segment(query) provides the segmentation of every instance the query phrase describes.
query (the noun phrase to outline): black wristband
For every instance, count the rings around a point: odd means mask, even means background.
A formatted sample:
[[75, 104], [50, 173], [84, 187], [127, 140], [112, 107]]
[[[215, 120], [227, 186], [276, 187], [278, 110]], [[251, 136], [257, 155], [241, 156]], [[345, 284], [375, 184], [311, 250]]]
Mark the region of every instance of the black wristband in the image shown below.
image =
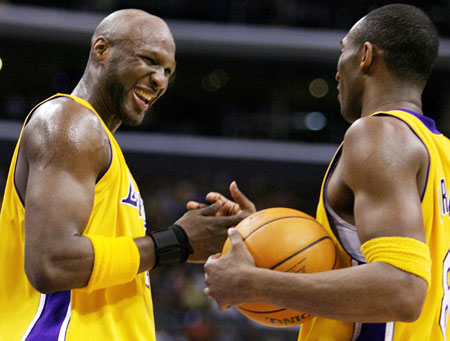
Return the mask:
[[147, 228], [146, 235], [151, 237], [155, 245], [155, 263], [154, 267], [171, 264], [179, 264], [184, 262], [188, 259], [189, 255], [193, 253], [193, 250], [189, 242], [186, 232], [178, 225], [173, 225], [164, 230], [152, 232]]

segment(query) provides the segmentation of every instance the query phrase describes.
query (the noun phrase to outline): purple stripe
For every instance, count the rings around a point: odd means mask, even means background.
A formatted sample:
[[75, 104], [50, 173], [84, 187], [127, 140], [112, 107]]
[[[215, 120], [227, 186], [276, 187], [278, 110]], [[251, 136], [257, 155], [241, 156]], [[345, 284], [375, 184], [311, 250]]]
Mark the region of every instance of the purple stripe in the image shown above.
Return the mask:
[[408, 113], [411, 114], [420, 120], [432, 133], [436, 134], [440, 134], [442, 133], [438, 131], [434, 120], [430, 118], [410, 110], [404, 109], [397, 109], [395, 110], [400, 110]]
[[360, 334], [356, 340], [359, 341], [385, 341], [386, 323], [363, 323], [362, 326]]
[[26, 341], [40, 341], [44, 340], [49, 341], [57, 341], [64, 319], [65, 319], [70, 301], [71, 293], [69, 289], [68, 291], [55, 292], [47, 295], [45, 305], [40, 317], [38, 319], [30, 333], [26, 339]]
[[[110, 159], [109, 164], [105, 171], [101, 174], [96, 182], [96, 184], [104, 177], [110, 168], [113, 160], [113, 152], [111, 142], [109, 136], [107, 135], [109, 144], [110, 154]], [[106, 135], [108, 133], [105, 131]]]
[[16, 180], [16, 175], [15, 177], [18, 161], [20, 149], [20, 145], [19, 147], [15, 164], [14, 168], [13, 177], [13, 182], [15, 190], [19, 199], [22, 204], [23, 207], [25, 207], [25, 203], [23, 198], [22, 198], [18, 189], [17, 183]]

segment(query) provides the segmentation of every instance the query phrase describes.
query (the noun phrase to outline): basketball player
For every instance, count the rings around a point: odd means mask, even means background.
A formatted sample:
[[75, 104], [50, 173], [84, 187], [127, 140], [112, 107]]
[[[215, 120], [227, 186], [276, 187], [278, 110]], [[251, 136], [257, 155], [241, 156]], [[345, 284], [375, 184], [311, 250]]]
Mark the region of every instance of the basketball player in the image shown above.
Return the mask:
[[[317, 316], [301, 326], [299, 340], [446, 340], [450, 335], [447, 325], [450, 302], [450, 141], [439, 133], [433, 120], [422, 114], [421, 95], [438, 53], [438, 40], [435, 28], [428, 17], [420, 9], [407, 5], [389, 5], [373, 11], [356, 23], [342, 41], [342, 47], [336, 74], [342, 116], [351, 124], [324, 178], [317, 214], [318, 221], [324, 225], [332, 236], [340, 254], [343, 269], [313, 274], [283, 273], [254, 267], [254, 261], [236, 229], [229, 230], [233, 248], [228, 254], [211, 256], [205, 265], [207, 287], [204, 294], [216, 300], [222, 309], [245, 302], [264, 301]], [[210, 193], [206, 199], [224, 201], [225, 197], [217, 193]], [[232, 213], [239, 211], [239, 206], [229, 201], [225, 204]], [[198, 208], [198, 203], [190, 202], [188, 208]]]
[[169, 79], [175, 70], [175, 46], [170, 30], [162, 19], [138, 10], [122, 10], [109, 15], [99, 25], [93, 35], [90, 56], [84, 75], [71, 95], [57, 94], [37, 105], [26, 119], [11, 164], [0, 217], [0, 340], [155, 340], [152, 302], [146, 271], [160, 265], [189, 261], [205, 261], [209, 255], [218, 252], [226, 237], [226, 227], [234, 226], [244, 215], [213, 217], [220, 208], [220, 202], [188, 213], [167, 229], [153, 233], [146, 232], [143, 200], [113, 134], [121, 124], [132, 125], [140, 124], [148, 110], [166, 91]]

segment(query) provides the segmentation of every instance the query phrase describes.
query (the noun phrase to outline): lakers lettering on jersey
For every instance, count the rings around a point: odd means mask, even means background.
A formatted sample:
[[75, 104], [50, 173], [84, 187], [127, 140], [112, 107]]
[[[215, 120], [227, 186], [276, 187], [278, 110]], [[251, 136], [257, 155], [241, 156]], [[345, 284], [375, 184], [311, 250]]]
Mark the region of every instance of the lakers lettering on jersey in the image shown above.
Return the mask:
[[448, 198], [447, 193], [449, 192], [449, 188], [447, 186], [444, 178], [441, 178], [439, 182], [438, 189], [438, 198], [440, 203], [441, 213], [441, 220], [442, 220], [444, 216], [449, 216], [450, 208], [450, 201]]
[[[48, 341], [73, 340], [156, 340], [152, 302], [149, 287], [148, 273], [138, 274], [132, 282], [87, 293], [83, 288], [48, 294], [41, 294], [34, 289], [29, 282], [24, 271], [24, 226], [25, 208], [14, 184], [14, 175], [20, 142], [19, 138], [9, 171], [0, 218], [0, 279], [0, 340], [44, 340]], [[61, 96], [70, 97], [96, 114], [107, 134], [111, 150], [111, 161], [108, 169], [96, 183], [94, 203], [84, 234], [94, 234], [113, 237], [128, 236], [133, 238], [145, 236], [145, 214], [143, 202], [138, 187], [129, 170], [121, 150], [114, 137], [89, 103], [77, 97], [62, 94], [58, 94], [37, 105]], [[34, 108], [25, 122], [24, 126], [34, 112]]]
[[[393, 340], [397, 341], [410, 340], [430, 340], [437, 341], [450, 339], [450, 334], [448, 326], [450, 303], [450, 188], [450, 140], [438, 131], [433, 120], [407, 110], [394, 110], [385, 112], [377, 112], [372, 115], [394, 117], [404, 122], [416, 135], [422, 142], [428, 151], [429, 161], [426, 187], [421, 199], [426, 242], [429, 246], [432, 262], [431, 279], [426, 300], [419, 319], [411, 323], [396, 322], [380, 323], [352, 323], [316, 317], [302, 325], [300, 329], [299, 340]], [[340, 230], [331, 227], [340, 221], [327, 207], [326, 197], [325, 193], [328, 179], [339, 159], [342, 147], [341, 145], [331, 163], [324, 178], [316, 218], [328, 231], [335, 243], [341, 258], [341, 264], [345, 267], [356, 266], [364, 263], [356, 254], [360, 247], [359, 239], [348, 237], [352, 230], [351, 226], [343, 226]], [[344, 229], [348, 235], [339, 235]]]

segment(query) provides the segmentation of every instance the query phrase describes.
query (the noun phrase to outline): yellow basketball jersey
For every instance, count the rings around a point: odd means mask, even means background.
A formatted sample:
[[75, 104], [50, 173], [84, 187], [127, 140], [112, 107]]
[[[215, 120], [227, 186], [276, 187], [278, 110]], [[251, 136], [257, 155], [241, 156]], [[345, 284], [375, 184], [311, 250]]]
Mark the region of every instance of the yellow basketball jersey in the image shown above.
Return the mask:
[[[14, 176], [20, 142], [19, 138], [9, 171], [0, 218], [0, 340], [66, 340], [70, 341], [75, 340], [156, 340], [149, 280], [144, 273], [139, 274], [129, 283], [95, 291], [89, 294], [82, 289], [76, 289], [44, 295], [38, 292], [31, 286], [24, 271], [24, 222], [25, 210], [23, 202], [15, 188]], [[90, 218], [84, 232], [92, 235], [141, 237], [145, 235], [145, 214], [143, 204], [137, 185], [128, 168], [121, 150], [114, 137], [90, 104], [80, 98], [63, 94], [57, 94], [43, 102], [33, 109], [25, 122], [24, 126], [35, 109], [44, 102], [63, 96], [71, 98], [92, 111], [97, 115], [108, 136], [111, 150], [111, 162], [108, 169], [95, 186], [95, 199]]]
[[[392, 116], [406, 123], [409, 127], [425, 145], [429, 155], [429, 166], [426, 187], [422, 197], [422, 208], [425, 230], [426, 242], [429, 246], [432, 260], [431, 281], [422, 313], [417, 321], [410, 323], [397, 322], [379, 323], [351, 323], [316, 317], [301, 326], [299, 340], [393, 340], [397, 341], [412, 340], [422, 341], [427, 340], [437, 341], [446, 339], [450, 335], [447, 326], [450, 303], [450, 220], [449, 216], [450, 206], [450, 140], [437, 131], [434, 120], [404, 109], [385, 112], [377, 112], [372, 115], [381, 116]], [[330, 214], [325, 207], [326, 198], [325, 193], [328, 179], [338, 161], [341, 150], [342, 144], [331, 162], [324, 179], [317, 211], [317, 219], [328, 231], [332, 237], [338, 249], [343, 267], [349, 267], [358, 263], [344, 248], [338, 236], [331, 227], [330, 220]]]

